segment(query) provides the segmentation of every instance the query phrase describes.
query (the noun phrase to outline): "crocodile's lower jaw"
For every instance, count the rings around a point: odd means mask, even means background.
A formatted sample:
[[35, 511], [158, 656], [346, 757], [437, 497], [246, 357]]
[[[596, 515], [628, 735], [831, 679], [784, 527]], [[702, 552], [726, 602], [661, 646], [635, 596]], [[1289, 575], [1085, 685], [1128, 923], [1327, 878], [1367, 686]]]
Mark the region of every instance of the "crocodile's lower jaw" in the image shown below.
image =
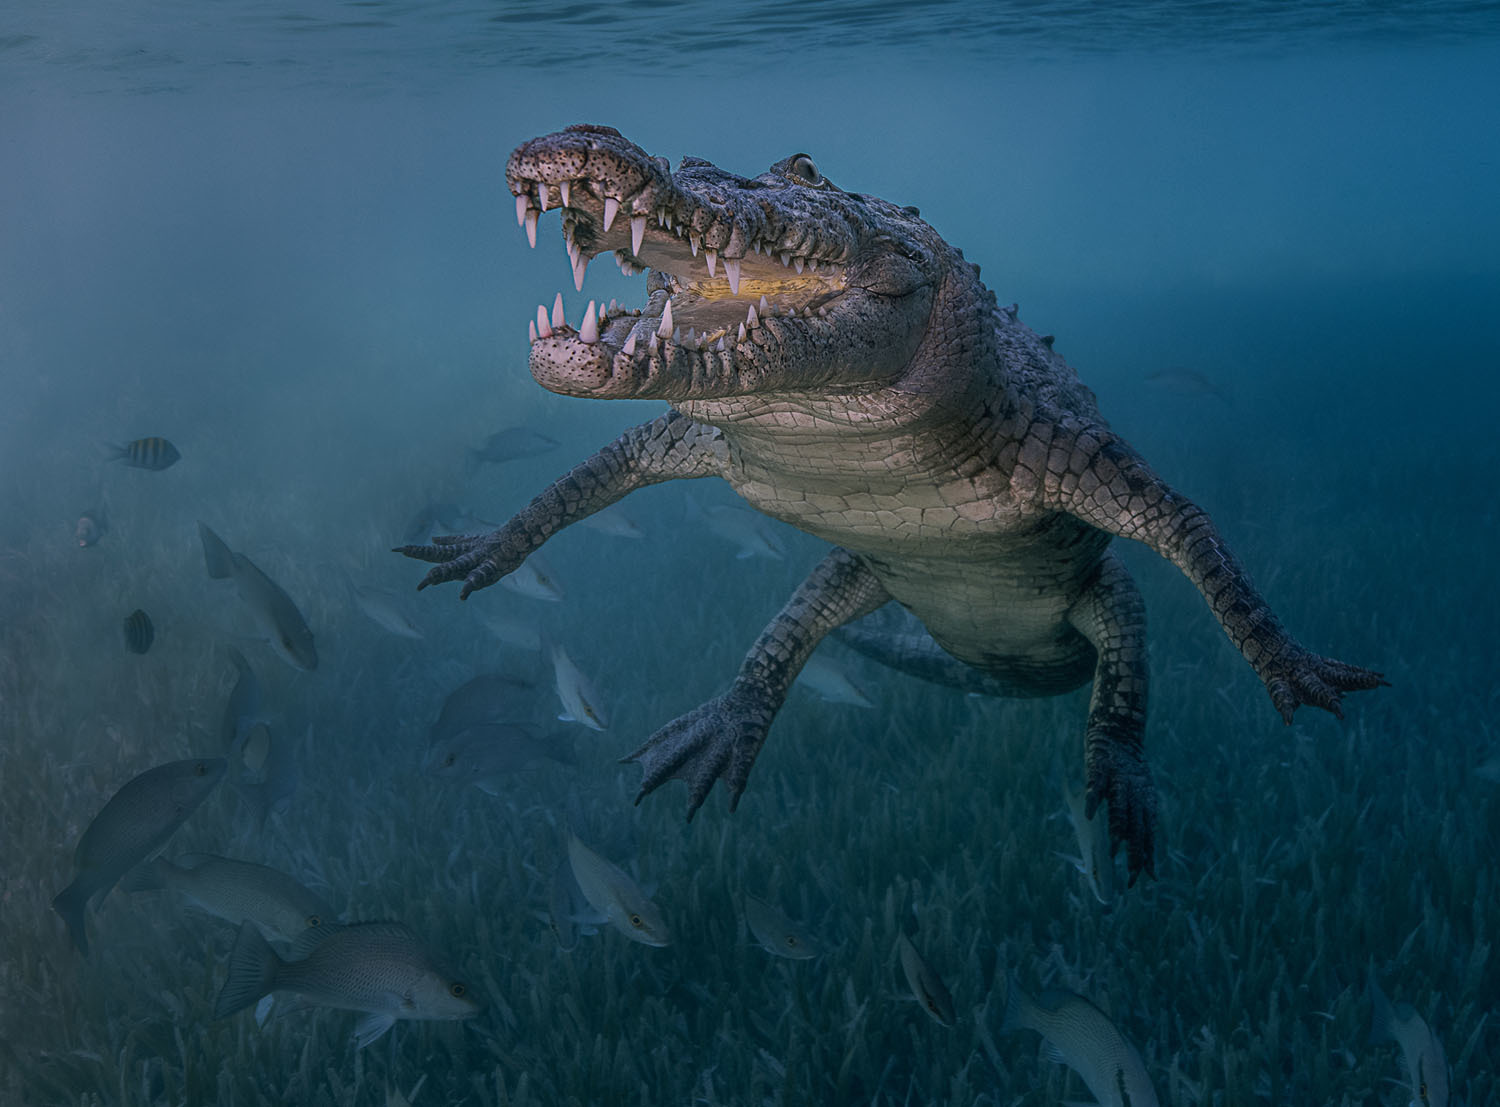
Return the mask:
[[574, 268], [575, 287], [581, 290], [589, 259], [628, 239], [611, 251], [623, 272], [632, 276], [650, 271], [651, 294], [644, 310], [589, 302], [576, 327], [567, 324], [560, 291], [549, 309], [541, 305], [529, 327], [531, 373], [545, 387], [563, 394], [612, 397], [721, 394], [750, 372], [762, 348], [783, 341], [785, 328], [832, 329], [828, 314], [846, 288], [842, 266], [777, 250], [769, 243], [728, 244], [722, 252], [703, 246], [700, 234], [675, 223], [669, 210], [625, 218], [617, 202], [604, 196], [602, 186], [585, 178], [558, 185], [527, 181], [516, 196], [517, 216], [534, 248], [539, 214], [561, 202], [565, 243]]

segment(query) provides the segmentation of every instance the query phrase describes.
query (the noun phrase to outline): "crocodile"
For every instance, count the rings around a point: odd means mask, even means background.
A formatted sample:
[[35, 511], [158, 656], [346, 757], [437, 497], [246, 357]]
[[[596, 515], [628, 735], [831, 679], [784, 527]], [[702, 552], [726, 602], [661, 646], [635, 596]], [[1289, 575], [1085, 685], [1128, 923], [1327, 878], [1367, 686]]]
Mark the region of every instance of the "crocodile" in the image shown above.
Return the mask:
[[1286, 631], [1204, 511], [1164, 482], [1099, 414], [1095, 396], [1063, 358], [981, 282], [979, 269], [909, 207], [836, 187], [804, 152], [748, 179], [687, 156], [675, 171], [607, 126], [580, 125], [521, 144], [505, 170], [518, 221], [534, 247], [540, 214], [557, 207], [578, 290], [591, 259], [609, 252], [628, 275], [647, 272], [645, 308], [588, 305], [576, 327], [565, 321], [561, 293], [529, 323], [529, 372], [544, 387], [563, 396], [665, 400], [667, 412], [630, 430], [564, 474], [494, 533], [446, 536], [396, 551], [434, 564], [418, 587], [462, 580], [462, 598], [513, 571], [553, 534], [644, 486], [675, 479], [721, 477], [753, 508], [834, 545], [755, 640], [728, 690], [658, 729], [626, 759], [642, 766], [639, 800], [671, 778], [687, 782], [689, 820], [722, 777], [733, 812], [793, 678], [828, 634], [894, 601], [918, 620], [922, 632], [887, 638], [854, 632], [850, 641], [892, 665], [940, 682], [1014, 697], [1056, 696], [1093, 681], [1083, 741], [1087, 816], [1105, 804], [1113, 852], [1124, 846], [1131, 881], [1154, 870], [1159, 844], [1157, 791], [1144, 754], [1148, 663], [1142, 598], [1110, 542], [1133, 538], [1173, 563], [1194, 583], [1232, 643], [1260, 677], [1284, 721], [1303, 703], [1341, 715], [1342, 693], [1385, 684], [1380, 673], [1311, 653]]

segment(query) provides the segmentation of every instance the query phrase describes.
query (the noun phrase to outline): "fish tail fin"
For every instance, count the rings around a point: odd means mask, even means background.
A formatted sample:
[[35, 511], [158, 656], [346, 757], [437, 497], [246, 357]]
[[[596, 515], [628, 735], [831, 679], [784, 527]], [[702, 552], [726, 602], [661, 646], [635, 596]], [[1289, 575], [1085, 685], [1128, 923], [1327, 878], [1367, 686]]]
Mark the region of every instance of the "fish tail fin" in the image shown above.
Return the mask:
[[1007, 974], [1007, 987], [1005, 1009], [1000, 1029], [1002, 1033], [1010, 1032], [1019, 1029], [1034, 1028], [1030, 1015], [1031, 1001], [1021, 986], [1013, 971]]
[[166, 887], [166, 870], [172, 863], [163, 857], [159, 856], [134, 867], [121, 878], [119, 886], [124, 891], [130, 894], [158, 890]]
[[52, 908], [63, 918], [74, 945], [82, 956], [87, 957], [88, 951], [85, 924], [85, 911], [89, 893], [75, 881], [69, 885], [53, 899]]
[[129, 455], [129, 447], [103, 441], [100, 445], [103, 452], [103, 459], [106, 463], [126, 459]]
[[234, 554], [219, 536], [199, 520], [198, 527], [203, 548], [208, 575], [213, 579], [224, 579], [234, 576]]
[[229, 959], [227, 979], [216, 1000], [213, 1018], [223, 1018], [253, 1004], [273, 990], [278, 970], [283, 963], [270, 946], [254, 923], [247, 921], [242, 923]]

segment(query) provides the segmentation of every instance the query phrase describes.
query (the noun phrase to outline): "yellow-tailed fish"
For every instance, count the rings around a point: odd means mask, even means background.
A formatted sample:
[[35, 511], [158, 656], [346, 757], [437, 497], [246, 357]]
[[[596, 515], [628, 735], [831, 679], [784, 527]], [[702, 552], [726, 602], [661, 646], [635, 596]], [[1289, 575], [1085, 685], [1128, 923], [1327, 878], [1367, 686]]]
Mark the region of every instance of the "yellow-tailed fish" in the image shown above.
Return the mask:
[[355, 1031], [356, 1049], [364, 1047], [384, 1034], [398, 1019], [431, 1020], [467, 1019], [477, 1014], [481, 1007], [468, 993], [467, 986], [434, 963], [415, 934], [401, 923], [375, 922], [311, 930], [299, 942], [290, 961], [279, 958], [253, 923], [242, 923], [230, 957], [227, 978], [215, 1004], [215, 1018], [229, 1016], [273, 992], [291, 992], [307, 1004], [362, 1012]]
[[1393, 1006], [1379, 987], [1372, 964], [1368, 973], [1368, 984], [1373, 1009], [1370, 1042], [1376, 1043], [1393, 1039], [1400, 1047], [1410, 1083], [1411, 1103], [1418, 1107], [1445, 1107], [1449, 1100], [1449, 1072], [1443, 1047], [1428, 1025], [1409, 1004], [1403, 1002]]
[[318, 661], [312, 634], [295, 603], [281, 588], [244, 555], [231, 550], [217, 534], [200, 521], [198, 525], [209, 576], [214, 579], [232, 579], [240, 597], [250, 611], [260, 631], [276, 653], [292, 667], [306, 671], [316, 670]]
[[220, 758], [178, 760], [154, 767], [128, 781], [105, 804], [83, 832], [74, 853], [75, 877], [51, 904], [65, 922], [77, 950], [88, 955], [84, 913], [90, 899], [97, 895], [102, 899], [127, 871], [160, 850], [175, 830], [211, 792], [225, 773], [226, 761]]
[[553, 664], [556, 690], [564, 712], [557, 717], [563, 722], [576, 722], [600, 732], [609, 727], [607, 713], [592, 683], [571, 660], [560, 643], [546, 641]]
[[1086, 792], [1082, 789], [1074, 789], [1070, 780], [1064, 779], [1064, 789], [1068, 816], [1073, 829], [1079, 855], [1067, 858], [1079, 872], [1098, 901], [1103, 904], [1111, 903], [1115, 894], [1114, 868], [1109, 837], [1108, 822], [1103, 804], [1096, 810], [1092, 819], [1086, 816]]
[[1031, 1029], [1044, 1036], [1049, 1057], [1074, 1069], [1102, 1107], [1158, 1107], [1159, 1101], [1138, 1051], [1124, 1038], [1109, 1018], [1096, 1006], [1081, 996], [1067, 990], [1049, 989], [1033, 1000], [1011, 975], [1002, 1030]]
[[660, 948], [671, 943], [671, 934], [658, 909], [628, 875], [585, 845], [570, 830], [568, 840], [568, 854], [574, 878], [588, 903], [612, 925], [632, 940]]
[[772, 904], [748, 893], [745, 896], [745, 918], [750, 931], [763, 948], [773, 955], [791, 959], [811, 959], [821, 955], [821, 947], [805, 928], [794, 922]]
[[904, 933], [899, 933], [897, 944], [902, 969], [912, 993], [930, 1017], [945, 1026], [953, 1026], [956, 1021], [956, 1010], [952, 996], [939, 976], [922, 956]]

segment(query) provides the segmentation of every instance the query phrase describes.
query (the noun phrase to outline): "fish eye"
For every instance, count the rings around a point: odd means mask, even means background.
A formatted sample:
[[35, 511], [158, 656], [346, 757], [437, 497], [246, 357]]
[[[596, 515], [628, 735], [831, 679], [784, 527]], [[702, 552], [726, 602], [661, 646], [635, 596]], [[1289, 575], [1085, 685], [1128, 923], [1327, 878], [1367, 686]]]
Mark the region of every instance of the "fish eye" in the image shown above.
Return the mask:
[[466, 993], [466, 988], [461, 982], [455, 982], [450, 985], [449, 989], [450, 995], [456, 998], [462, 998]]
[[806, 183], [812, 185], [818, 185], [822, 183], [822, 178], [811, 158], [805, 154], [798, 154], [791, 161], [789, 169], [792, 174], [800, 178]]
[[321, 925], [321, 920], [319, 916], [315, 914], [307, 917], [305, 923], [308, 928], [315, 928]]
[[202, 776], [207, 774], [207, 767], [205, 763], [200, 762], [195, 765], [195, 775]]
[[632, 914], [629, 918], [631, 925], [639, 929], [644, 927], [644, 922], [639, 914]]
[[795, 935], [787, 935], [785, 939], [787, 946], [794, 949], [798, 944], [798, 940]]
[[456, 754], [451, 753], [446, 756], [443, 763], [445, 767], [452, 766], [456, 760]]

